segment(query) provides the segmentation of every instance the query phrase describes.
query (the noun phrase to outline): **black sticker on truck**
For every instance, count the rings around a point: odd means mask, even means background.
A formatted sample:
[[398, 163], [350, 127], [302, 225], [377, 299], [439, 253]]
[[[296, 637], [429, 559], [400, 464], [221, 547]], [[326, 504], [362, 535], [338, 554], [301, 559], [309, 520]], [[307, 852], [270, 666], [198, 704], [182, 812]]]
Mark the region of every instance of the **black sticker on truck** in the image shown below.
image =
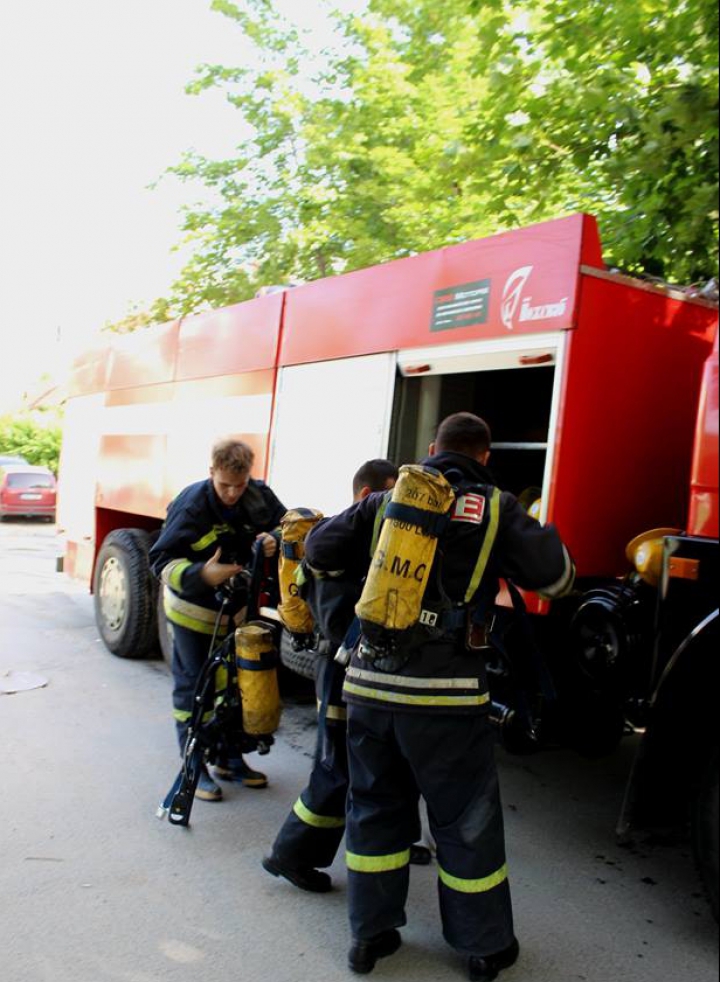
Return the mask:
[[491, 280], [487, 279], [463, 285], [444, 289], [435, 292], [431, 331], [434, 332], [486, 323], [488, 318]]

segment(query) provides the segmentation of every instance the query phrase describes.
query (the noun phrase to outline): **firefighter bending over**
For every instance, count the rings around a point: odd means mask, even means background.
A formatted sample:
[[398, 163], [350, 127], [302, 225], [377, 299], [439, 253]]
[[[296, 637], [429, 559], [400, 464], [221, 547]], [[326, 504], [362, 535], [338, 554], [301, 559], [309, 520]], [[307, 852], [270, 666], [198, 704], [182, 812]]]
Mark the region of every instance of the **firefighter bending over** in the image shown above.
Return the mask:
[[[358, 588], [341, 580], [319, 580], [313, 585], [317, 592], [313, 604], [318, 612], [318, 626], [323, 632], [324, 653], [318, 655], [316, 671], [316, 689], [318, 704], [318, 733], [314, 763], [308, 783], [291, 810], [277, 836], [269, 856], [263, 858], [262, 866], [274, 876], [282, 876], [299, 888], [311, 892], [324, 893], [332, 888], [331, 877], [320, 870], [332, 865], [344, 834], [348, 777], [346, 708], [341, 694], [346, 668], [333, 658], [354, 616], [354, 604], [359, 596]], [[391, 461], [376, 458], [362, 465], [353, 477], [353, 502], [360, 502], [372, 493], [390, 491], [397, 480], [398, 469]], [[431, 859], [429, 850], [421, 845], [413, 845], [413, 861], [425, 866]], [[416, 826], [412, 839], [413, 843], [420, 838], [421, 830], [416, 807]]]
[[346, 830], [349, 914], [352, 937], [348, 966], [357, 973], [371, 973], [378, 958], [391, 955], [400, 947], [409, 879], [410, 848], [415, 832], [418, 789], [427, 805], [431, 833], [437, 846], [440, 912], [445, 940], [466, 959], [470, 980], [489, 982], [518, 959], [519, 948], [514, 932], [501, 805], [489, 711], [490, 699], [482, 650], [486, 646], [499, 576], [553, 598], [571, 590], [575, 568], [555, 529], [531, 518], [512, 494], [497, 490], [486, 467], [490, 453], [490, 430], [482, 419], [466, 412], [445, 418], [422, 466], [404, 467], [384, 516], [378, 514], [383, 496], [370, 496], [339, 515], [319, 522], [306, 539], [306, 562], [324, 573], [341, 571], [358, 584], [367, 575], [357, 610], [363, 632], [346, 674], [344, 697], [348, 707], [349, 798]]
[[[166, 615], [173, 627], [173, 647], [172, 662], [174, 715], [181, 754], [185, 747], [197, 680], [208, 655], [222, 601], [220, 593], [250, 563], [254, 542], [268, 558], [277, 552], [277, 537], [273, 534], [286, 509], [267, 485], [249, 477], [255, 456], [249, 446], [233, 437], [219, 440], [212, 448], [209, 478], [188, 486], [170, 504], [164, 526], [150, 553], [151, 569], [162, 582]], [[219, 763], [215, 770], [216, 777], [254, 788], [267, 787], [266, 776], [251, 769], [239, 753]], [[241, 586], [231, 591], [232, 603], [226, 607], [219, 624], [217, 638], [223, 638], [234, 627], [233, 617], [240, 612], [247, 598]], [[194, 795], [201, 800], [220, 801], [223, 791], [204, 768]]]

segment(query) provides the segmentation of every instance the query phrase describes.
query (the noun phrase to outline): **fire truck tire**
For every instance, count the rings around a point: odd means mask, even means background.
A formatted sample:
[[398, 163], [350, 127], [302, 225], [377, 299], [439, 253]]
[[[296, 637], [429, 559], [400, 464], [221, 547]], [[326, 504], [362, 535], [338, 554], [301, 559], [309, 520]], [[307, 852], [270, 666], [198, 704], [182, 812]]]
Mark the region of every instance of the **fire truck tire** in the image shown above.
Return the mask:
[[719, 833], [720, 815], [719, 792], [719, 768], [717, 750], [704, 773], [692, 808], [692, 827], [694, 855], [711, 907], [714, 918], [718, 921], [719, 891], [718, 879], [719, 873]]
[[105, 644], [112, 653], [121, 658], [141, 659], [156, 651], [158, 646], [156, 611], [157, 588], [149, 567], [148, 554], [151, 539], [148, 533], [135, 529], [119, 529], [110, 533], [103, 542], [97, 559], [93, 581], [94, 602], [96, 623]]
[[293, 672], [307, 679], [314, 681], [316, 662], [318, 656], [315, 651], [295, 651], [292, 646], [292, 640], [290, 634], [283, 629], [280, 641], [280, 660], [284, 666]]

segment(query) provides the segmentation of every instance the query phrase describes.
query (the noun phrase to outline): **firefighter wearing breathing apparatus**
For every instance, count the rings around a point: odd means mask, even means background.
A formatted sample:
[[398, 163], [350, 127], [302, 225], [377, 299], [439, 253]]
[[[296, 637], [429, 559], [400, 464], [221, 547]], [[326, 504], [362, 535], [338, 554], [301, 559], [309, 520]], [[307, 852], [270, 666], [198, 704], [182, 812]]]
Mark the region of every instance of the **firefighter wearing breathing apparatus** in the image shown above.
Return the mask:
[[365, 586], [356, 608], [362, 633], [347, 672], [343, 695], [347, 703], [350, 788], [346, 831], [350, 922], [353, 940], [349, 955], [349, 968], [364, 975], [399, 948], [409, 881], [408, 870], [418, 789], [424, 798], [437, 851], [441, 920], [446, 941], [466, 959], [470, 979], [488, 982], [516, 961], [519, 949], [514, 933], [493, 733], [488, 717], [490, 701], [482, 650], [487, 645], [499, 577], [555, 598], [571, 590], [575, 567], [554, 528], [533, 520], [511, 494], [497, 490], [487, 469], [491, 434], [483, 420], [469, 413], [457, 413], [443, 421], [423, 466], [403, 467], [391, 501], [374, 494], [339, 515], [318, 523], [305, 541], [308, 565], [325, 573], [339, 572]]
[[[255, 455], [249, 446], [234, 438], [219, 440], [213, 447], [209, 478], [186, 487], [169, 506], [166, 522], [150, 553], [151, 570], [161, 581], [166, 616], [173, 629], [173, 655], [172, 659], [174, 715], [181, 754], [185, 748], [197, 681], [207, 660], [212, 638], [221, 639], [230, 633], [247, 602], [247, 589], [243, 585], [243, 571], [250, 561], [255, 541], [268, 558], [277, 552], [277, 527], [286, 509], [264, 482], [249, 478]], [[239, 752], [216, 766], [215, 776], [228, 780], [236, 780], [249, 787], [265, 787], [268, 781], [263, 774], [250, 770]], [[195, 795], [202, 800], [217, 801], [222, 799], [222, 790], [203, 768]]]
[[[274, 876], [283, 877], [301, 889], [322, 894], [333, 888], [330, 876], [322, 871], [333, 863], [345, 831], [345, 817], [348, 780], [346, 709], [342, 694], [346, 665], [333, 657], [343, 641], [354, 618], [354, 605], [359, 596], [359, 588], [341, 578], [315, 579], [310, 576], [307, 585], [312, 593], [304, 609], [292, 591], [288, 591], [288, 611], [279, 610], [286, 628], [299, 633], [301, 639], [313, 629], [321, 640], [316, 666], [316, 690], [318, 705], [318, 730], [315, 757], [309, 780], [292, 808], [274, 841], [270, 854], [262, 860], [263, 868]], [[373, 492], [390, 490], [394, 485], [399, 470], [389, 460], [375, 459], [364, 463], [353, 477], [353, 500], [358, 503]], [[287, 513], [283, 521], [283, 550], [287, 531], [289, 544], [296, 544], [299, 534], [306, 534], [322, 516], [306, 508]], [[414, 862], [425, 865], [430, 861], [430, 852], [424, 847], [416, 844], [413, 848]], [[421, 831], [417, 810], [413, 842], [420, 837]], [[303, 550], [292, 548], [287, 551], [296, 559]]]

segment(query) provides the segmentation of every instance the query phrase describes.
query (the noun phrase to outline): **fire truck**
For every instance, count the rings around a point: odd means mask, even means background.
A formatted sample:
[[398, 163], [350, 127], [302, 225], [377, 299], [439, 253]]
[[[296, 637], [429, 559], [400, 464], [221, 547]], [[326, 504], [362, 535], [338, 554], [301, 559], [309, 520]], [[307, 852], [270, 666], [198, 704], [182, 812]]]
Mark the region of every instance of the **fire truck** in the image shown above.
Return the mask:
[[[540, 521], [555, 523], [578, 566], [574, 596], [552, 604], [532, 594], [523, 596], [534, 639], [532, 656], [521, 663], [499, 653], [489, 664], [495, 722], [516, 751], [563, 744], [590, 755], [610, 752], [629, 729], [641, 736], [618, 828], [625, 837], [637, 826], [691, 819], [698, 862], [717, 912], [718, 759], [714, 701], [717, 695], [718, 407], [717, 304], [606, 269], [593, 216], [579, 214], [287, 289], [125, 336], [105, 335], [75, 362], [69, 388], [59, 480], [59, 522], [65, 538], [63, 569], [91, 586], [101, 638], [112, 653], [126, 659], [145, 656], [170, 643], [147, 560], [148, 548], [175, 493], [207, 474], [210, 446], [219, 436], [236, 435], [254, 448], [257, 477], [265, 479], [288, 508], [311, 507], [331, 515], [350, 504], [352, 474], [365, 459], [387, 456], [400, 465], [423, 458], [439, 421], [454, 411], [472, 411], [487, 420], [493, 433], [491, 466], [498, 485], [529, 501]], [[296, 652], [283, 640], [284, 662], [307, 671], [309, 654]], [[518, 703], [531, 707], [532, 731], [517, 738]], [[497, 603], [511, 603], [503, 590]]]

